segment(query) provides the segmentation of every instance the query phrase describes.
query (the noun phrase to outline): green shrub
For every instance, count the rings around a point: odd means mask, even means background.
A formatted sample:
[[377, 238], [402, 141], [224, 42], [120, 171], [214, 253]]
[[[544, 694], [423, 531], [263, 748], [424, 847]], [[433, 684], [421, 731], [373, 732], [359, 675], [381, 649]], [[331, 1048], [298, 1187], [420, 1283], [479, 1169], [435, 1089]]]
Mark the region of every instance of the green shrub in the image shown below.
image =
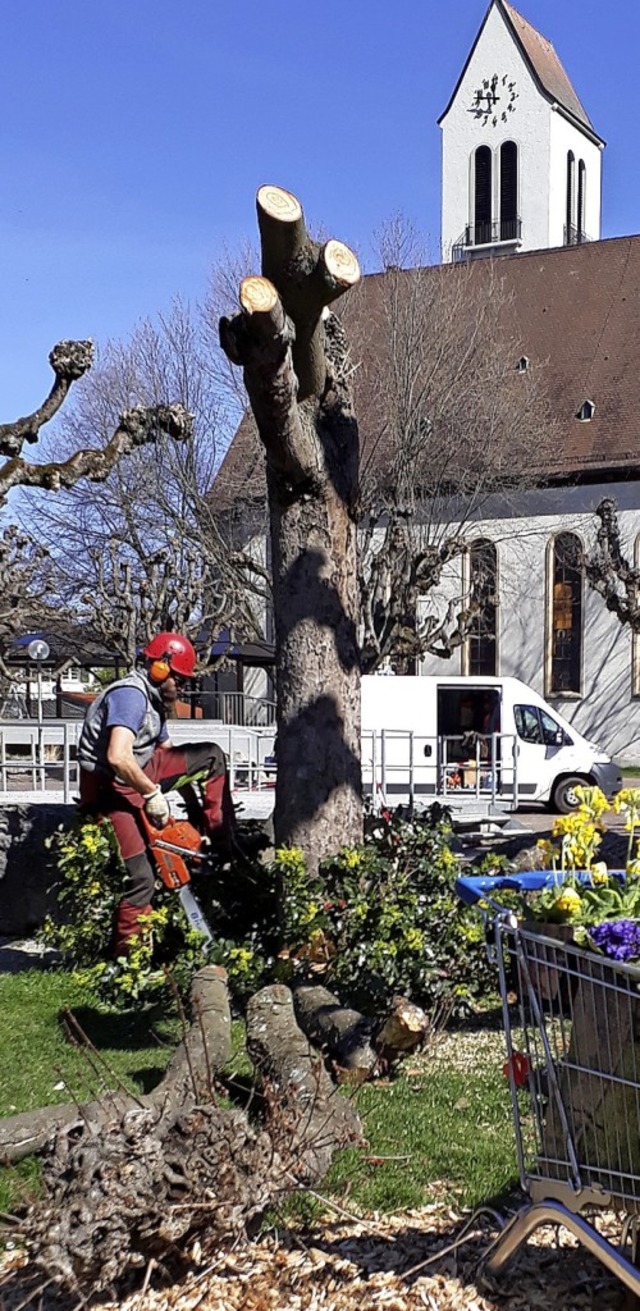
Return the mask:
[[459, 902], [453, 888], [459, 865], [450, 843], [451, 830], [446, 813], [435, 809], [421, 818], [403, 816], [402, 811], [367, 817], [364, 845], [341, 851], [311, 876], [298, 849], [279, 849], [271, 866], [251, 858], [213, 867], [194, 879], [194, 890], [214, 931], [215, 943], [207, 958], [202, 938], [190, 930], [176, 894], [158, 885], [145, 933], [126, 959], [111, 961], [112, 923], [126, 877], [110, 825], [79, 820], [69, 831], [60, 830], [53, 840], [60, 878], [59, 896], [67, 921], [61, 925], [48, 920], [43, 934], [47, 943], [57, 947], [78, 976], [110, 1002], [130, 1004], [152, 999], [166, 984], [167, 969], [180, 987], [187, 987], [192, 973], [207, 959], [225, 965], [235, 997], [240, 1003], [268, 981], [320, 980], [364, 1013], [373, 1013], [399, 992], [428, 1007], [442, 998], [451, 999], [456, 1010], [464, 1010], [494, 982], [485, 955], [482, 921]]
[[461, 1012], [494, 983], [486, 956], [482, 922], [456, 898], [454, 886], [460, 863], [450, 847], [451, 829], [447, 815], [439, 810], [421, 817], [405, 817], [401, 810], [368, 817], [364, 846], [344, 850], [323, 864], [315, 880], [308, 877], [301, 853], [292, 849], [275, 852], [283, 889], [283, 934], [286, 942], [279, 954], [279, 977], [318, 977], [349, 1003], [370, 1014], [399, 992], [428, 1007], [445, 996]]

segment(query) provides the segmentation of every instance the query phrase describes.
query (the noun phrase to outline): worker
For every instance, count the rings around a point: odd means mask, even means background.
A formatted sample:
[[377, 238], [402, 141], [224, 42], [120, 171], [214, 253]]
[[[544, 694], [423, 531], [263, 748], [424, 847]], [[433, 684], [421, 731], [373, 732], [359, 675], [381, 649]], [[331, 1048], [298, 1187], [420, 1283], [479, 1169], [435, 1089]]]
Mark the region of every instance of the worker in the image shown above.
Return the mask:
[[211, 842], [229, 845], [235, 821], [224, 752], [210, 741], [172, 745], [166, 721], [166, 710], [195, 671], [196, 653], [189, 639], [177, 633], [161, 631], [145, 646], [142, 663], [126, 676], [111, 683], [88, 707], [79, 741], [80, 803], [83, 810], [110, 819], [127, 870], [127, 883], [116, 913], [114, 951], [115, 957], [126, 956], [133, 942], [145, 932], [142, 917], [149, 915], [156, 874], [149, 854], [146, 830], [140, 818], [142, 808], [154, 827], [161, 829], [169, 821], [171, 813], [166, 793], [178, 788], [185, 799], [188, 817]]

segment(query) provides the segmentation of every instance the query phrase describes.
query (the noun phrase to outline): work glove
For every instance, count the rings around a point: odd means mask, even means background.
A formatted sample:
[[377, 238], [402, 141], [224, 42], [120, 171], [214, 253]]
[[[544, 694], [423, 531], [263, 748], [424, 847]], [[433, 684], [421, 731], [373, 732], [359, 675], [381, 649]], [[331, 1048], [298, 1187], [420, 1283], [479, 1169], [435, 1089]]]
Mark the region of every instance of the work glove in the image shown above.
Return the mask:
[[152, 824], [158, 828], [162, 828], [169, 822], [171, 815], [170, 807], [166, 797], [162, 792], [158, 786], [155, 791], [144, 798], [144, 808], [147, 815]]

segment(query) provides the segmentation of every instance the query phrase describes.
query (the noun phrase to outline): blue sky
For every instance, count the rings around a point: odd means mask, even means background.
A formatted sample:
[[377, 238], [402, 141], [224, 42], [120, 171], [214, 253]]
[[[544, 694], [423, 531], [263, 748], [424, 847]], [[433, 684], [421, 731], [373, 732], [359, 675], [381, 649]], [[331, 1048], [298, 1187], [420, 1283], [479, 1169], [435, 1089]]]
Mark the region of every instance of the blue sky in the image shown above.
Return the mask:
[[[486, 10], [485, 0], [368, 0], [326, 0], [321, 4], [273, 0], [21, 0], [4, 6], [2, 104], [0, 136], [0, 287], [4, 311], [0, 328], [0, 421], [12, 420], [41, 400], [50, 383], [48, 349], [62, 337], [126, 337], [138, 319], [167, 308], [176, 292], [195, 300], [204, 293], [208, 267], [223, 247], [254, 233], [254, 197], [257, 186], [270, 180], [297, 193], [311, 222], [321, 224], [371, 260], [370, 233], [392, 213], [401, 209], [425, 231], [436, 254], [439, 240], [440, 130], [436, 127]], [[598, 132], [608, 141], [604, 162], [603, 237], [640, 230], [637, 104], [640, 4], [624, 0], [520, 0], [520, 12], [552, 40]]]

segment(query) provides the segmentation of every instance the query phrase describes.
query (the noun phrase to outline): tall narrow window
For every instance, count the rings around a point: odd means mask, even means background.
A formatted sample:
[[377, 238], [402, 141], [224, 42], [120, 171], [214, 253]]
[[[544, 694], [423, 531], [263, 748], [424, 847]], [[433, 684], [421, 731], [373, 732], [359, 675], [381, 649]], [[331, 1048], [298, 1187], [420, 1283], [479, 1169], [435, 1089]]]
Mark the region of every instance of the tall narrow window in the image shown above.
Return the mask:
[[585, 241], [585, 231], [586, 227], [585, 220], [586, 180], [586, 167], [584, 161], [580, 159], [578, 167], [577, 217], [577, 240], [579, 244]]
[[471, 544], [469, 550], [469, 575], [471, 604], [479, 607], [468, 631], [467, 644], [467, 670], [470, 675], [491, 676], [497, 673], [497, 557], [495, 544], [487, 539], [479, 539]]
[[518, 213], [518, 150], [516, 144], [510, 140], [502, 144], [500, 151], [500, 237], [503, 241], [516, 239], [518, 235], [517, 227]]
[[560, 533], [555, 540], [553, 548], [553, 570], [551, 620], [551, 647], [550, 694], [579, 693], [581, 689], [582, 609], [583, 577], [581, 563], [582, 550], [579, 538], [571, 533]]
[[480, 146], [475, 153], [475, 189], [474, 222], [475, 228], [474, 241], [476, 245], [489, 243], [492, 238], [492, 152], [488, 146]]
[[574, 216], [575, 174], [575, 158], [573, 152], [569, 151], [567, 157], [566, 203], [565, 234], [565, 245], [570, 245], [574, 244], [575, 221]]

